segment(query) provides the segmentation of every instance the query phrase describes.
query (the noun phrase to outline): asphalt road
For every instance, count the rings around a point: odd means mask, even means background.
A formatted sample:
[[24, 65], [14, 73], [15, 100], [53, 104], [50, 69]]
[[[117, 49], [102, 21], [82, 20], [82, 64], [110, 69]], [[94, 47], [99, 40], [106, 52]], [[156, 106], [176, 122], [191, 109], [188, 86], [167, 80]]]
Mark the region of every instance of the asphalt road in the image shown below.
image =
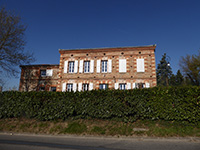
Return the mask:
[[18, 135], [0, 134], [0, 150], [59, 150], [63, 149], [70, 150], [200, 150], [200, 139], [198, 138], [171, 138], [167, 139], [161, 138], [119, 138], [97, 137], [89, 137], [67, 136], [58, 136], [36, 135]]

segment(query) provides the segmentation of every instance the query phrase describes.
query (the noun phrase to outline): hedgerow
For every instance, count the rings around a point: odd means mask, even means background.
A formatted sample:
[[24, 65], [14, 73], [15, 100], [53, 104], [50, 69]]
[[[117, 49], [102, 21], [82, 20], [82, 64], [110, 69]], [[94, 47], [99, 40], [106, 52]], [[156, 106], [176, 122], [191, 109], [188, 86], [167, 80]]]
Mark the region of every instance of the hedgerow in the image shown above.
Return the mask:
[[138, 120], [142, 120], [146, 119], [155, 120], [159, 119], [163, 120], [172, 121], [178, 121], [191, 123], [198, 124], [200, 121], [200, 87], [170, 87], [166, 88], [156, 87], [154, 88], [145, 89], [123, 90], [95, 90], [83, 92], [12, 92], [14, 91], [0, 93], [0, 118], [18, 118], [22, 117], [29, 118], [33, 118], [41, 120], [55, 120], [60, 119], [65, 120], [69, 118], [81, 119], [86, 119], [90, 118], [111, 120], [112, 119], [128, 122], [132, 122]]

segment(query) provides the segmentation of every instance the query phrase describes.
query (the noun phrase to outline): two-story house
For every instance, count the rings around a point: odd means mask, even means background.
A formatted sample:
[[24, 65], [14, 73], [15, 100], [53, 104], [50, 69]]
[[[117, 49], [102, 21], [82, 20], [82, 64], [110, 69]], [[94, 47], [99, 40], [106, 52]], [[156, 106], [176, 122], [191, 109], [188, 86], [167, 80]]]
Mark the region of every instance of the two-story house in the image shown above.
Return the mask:
[[[81, 91], [97, 89], [122, 89], [147, 88], [156, 86], [155, 51], [156, 45], [151, 45], [147, 46], [127, 47], [105, 48], [77, 49], [60, 49], [60, 65], [48, 65], [50, 66], [39, 65], [21, 66], [22, 70], [20, 83], [20, 87], [25, 87], [24, 82], [24, 71], [34, 68], [37, 70], [37, 80], [43, 83], [48, 80], [49, 84], [39, 84], [37, 90], [46, 90], [51, 91], [51, 87], [55, 87], [57, 91]], [[55, 76], [50, 77], [51, 71], [48, 70], [52, 70], [55, 72]], [[41, 70], [46, 70], [46, 76], [42, 77], [44, 72]], [[20, 91], [24, 91], [24, 88], [20, 88]], [[31, 80], [35, 81], [34, 79]]]

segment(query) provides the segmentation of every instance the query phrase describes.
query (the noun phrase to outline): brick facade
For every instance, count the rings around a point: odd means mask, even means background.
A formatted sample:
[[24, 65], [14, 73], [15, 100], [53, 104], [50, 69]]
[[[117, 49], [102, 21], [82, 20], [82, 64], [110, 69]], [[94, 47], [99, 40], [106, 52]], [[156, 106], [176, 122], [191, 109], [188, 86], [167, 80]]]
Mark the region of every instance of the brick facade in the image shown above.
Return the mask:
[[[83, 49], [65, 50], [61, 49], [59, 50], [60, 54], [60, 64], [47, 66], [43, 65], [21, 66], [22, 70], [20, 84], [20, 91], [24, 91], [24, 83], [22, 83], [23, 79], [23, 72], [27, 69], [31, 69], [35, 68], [35, 70], [48, 69], [53, 69], [56, 75], [51, 77], [43, 77], [44, 81], [45, 80], [51, 81], [45, 89], [48, 90], [49, 86], [56, 85], [56, 91], [77, 91], [97, 89], [101, 88], [120, 89], [129, 89], [147, 87], [152, 87], [156, 86], [156, 78], [155, 51], [156, 45], [151, 45], [149, 46], [130, 47], [110, 48], [105, 48]], [[38, 73], [38, 79], [42, 76]], [[41, 71], [35, 71], [40, 72]]]
[[[56, 89], [57, 91], [58, 75], [59, 65], [53, 65], [45, 64], [43, 65], [21, 65], [21, 74], [19, 87], [19, 91], [45, 91], [50, 91], [54, 89]], [[46, 71], [46, 74], [41, 74], [41, 72], [45, 73]]]

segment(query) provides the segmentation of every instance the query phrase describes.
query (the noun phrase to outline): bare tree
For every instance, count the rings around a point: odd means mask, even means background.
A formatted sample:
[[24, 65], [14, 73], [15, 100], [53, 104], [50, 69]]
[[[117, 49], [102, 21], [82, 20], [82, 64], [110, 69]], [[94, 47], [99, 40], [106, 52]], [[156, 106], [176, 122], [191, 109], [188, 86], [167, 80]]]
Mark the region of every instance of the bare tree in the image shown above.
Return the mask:
[[34, 59], [33, 54], [24, 51], [24, 47], [26, 43], [24, 37], [24, 33], [26, 29], [25, 25], [21, 23], [21, 18], [13, 13], [13, 12], [8, 11], [3, 7], [4, 8], [0, 8], [0, 72], [6, 72], [7, 75], [12, 76], [17, 76], [18, 72], [17, 66], [24, 64], [28, 64], [34, 61]]
[[194, 85], [198, 85], [196, 86], [200, 85], [200, 50], [198, 55], [191, 55], [193, 56], [188, 55], [185, 57], [181, 57], [180, 62], [180, 66], [183, 73], [184, 71], [184, 75], [189, 78], [191, 82]]

